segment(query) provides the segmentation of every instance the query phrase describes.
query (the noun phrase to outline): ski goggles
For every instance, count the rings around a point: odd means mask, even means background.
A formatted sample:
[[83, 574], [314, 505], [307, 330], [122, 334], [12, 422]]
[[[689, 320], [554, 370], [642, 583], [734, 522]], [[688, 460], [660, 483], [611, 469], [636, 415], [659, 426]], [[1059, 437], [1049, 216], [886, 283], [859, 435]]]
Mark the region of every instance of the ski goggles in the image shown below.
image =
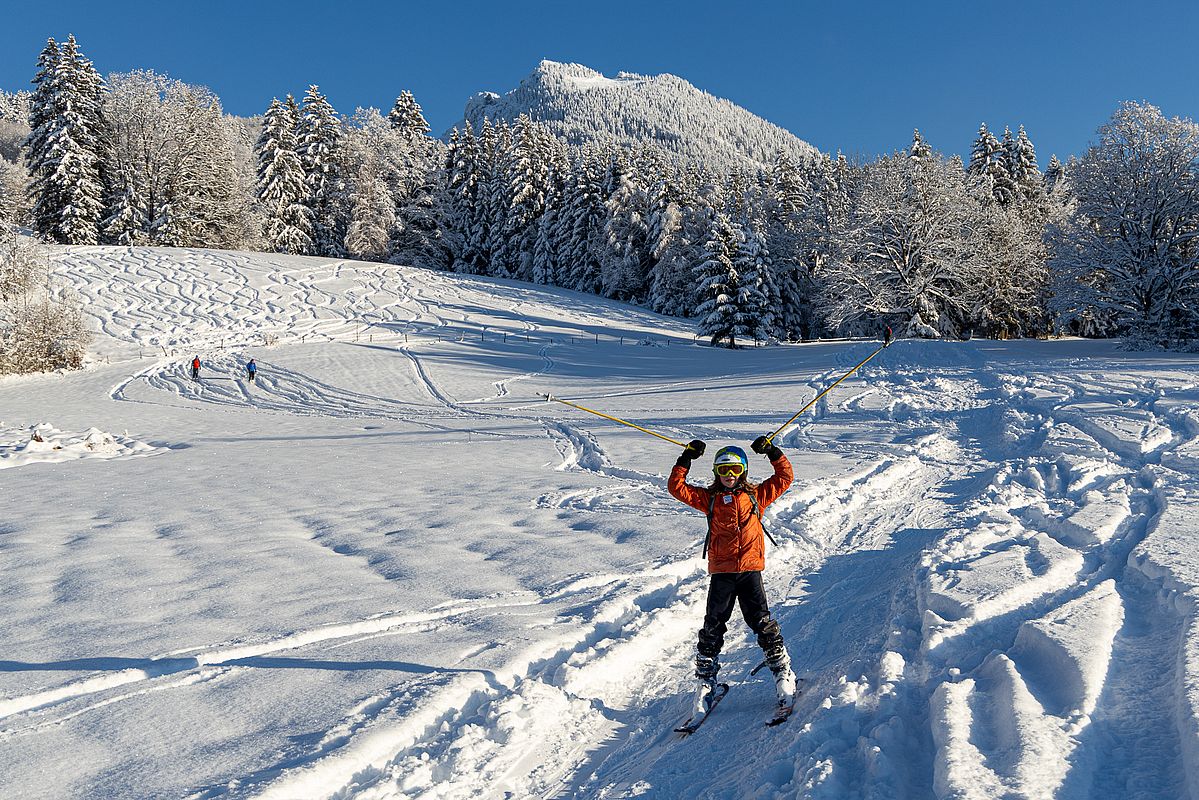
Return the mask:
[[737, 463], [718, 464], [714, 469], [717, 476], [722, 477], [740, 477], [745, 471], [744, 465]]

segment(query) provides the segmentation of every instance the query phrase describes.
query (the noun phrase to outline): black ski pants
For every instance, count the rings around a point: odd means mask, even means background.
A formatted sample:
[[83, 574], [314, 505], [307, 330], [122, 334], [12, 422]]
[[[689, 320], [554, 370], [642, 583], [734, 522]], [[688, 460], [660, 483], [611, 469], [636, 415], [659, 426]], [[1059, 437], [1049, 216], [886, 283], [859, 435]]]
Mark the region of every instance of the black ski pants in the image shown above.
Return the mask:
[[698, 635], [698, 654], [705, 657], [715, 657], [722, 649], [728, 621], [732, 614], [734, 603], [739, 604], [743, 617], [757, 638], [759, 646], [767, 653], [783, 649], [783, 638], [778, 623], [771, 617], [760, 571], [711, 574], [704, 623]]

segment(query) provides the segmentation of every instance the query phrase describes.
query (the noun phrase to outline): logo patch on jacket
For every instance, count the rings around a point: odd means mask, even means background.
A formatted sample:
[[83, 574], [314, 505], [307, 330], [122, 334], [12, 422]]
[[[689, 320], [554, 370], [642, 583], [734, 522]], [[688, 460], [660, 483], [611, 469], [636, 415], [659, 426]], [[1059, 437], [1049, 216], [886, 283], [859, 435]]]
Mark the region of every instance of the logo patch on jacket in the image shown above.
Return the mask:
[[733, 495], [723, 495], [723, 504], [729, 504], [733, 502]]

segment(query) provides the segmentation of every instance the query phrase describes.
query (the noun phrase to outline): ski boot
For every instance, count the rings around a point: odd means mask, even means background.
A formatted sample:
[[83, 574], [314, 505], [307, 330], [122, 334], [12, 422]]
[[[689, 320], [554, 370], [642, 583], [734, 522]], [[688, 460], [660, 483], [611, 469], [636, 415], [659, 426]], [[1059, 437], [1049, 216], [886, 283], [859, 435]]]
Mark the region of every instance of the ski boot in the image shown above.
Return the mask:
[[780, 708], [790, 708], [794, 706], [796, 694], [796, 676], [791, 667], [789, 655], [785, 648], [781, 647], [767, 654], [767, 664], [774, 675], [777, 703]]
[[706, 714], [709, 709], [709, 703], [717, 689], [717, 674], [719, 670], [718, 656], [709, 657], [697, 654], [696, 661], [695, 675], [697, 683], [693, 712], [696, 717]]

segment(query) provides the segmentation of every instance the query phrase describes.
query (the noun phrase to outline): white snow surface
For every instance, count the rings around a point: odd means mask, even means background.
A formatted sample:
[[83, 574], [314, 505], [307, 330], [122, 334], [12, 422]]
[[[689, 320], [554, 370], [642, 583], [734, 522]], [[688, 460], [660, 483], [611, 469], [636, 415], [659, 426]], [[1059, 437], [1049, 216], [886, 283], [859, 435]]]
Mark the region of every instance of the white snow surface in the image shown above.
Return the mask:
[[[57, 270], [82, 293], [98, 334], [87, 370], [0, 380], [0, 559], [5, 613], [0, 616], [0, 796], [8, 798], [1199, 798], [1198, 357], [1124, 352], [1105, 342], [895, 342], [776, 439], [795, 464], [796, 483], [765, 515], [774, 538], [763, 580], [804, 686], [793, 718], [767, 729], [774, 690], [740, 615], [733, 614], [721, 674], [733, 687], [711, 720], [686, 740], [673, 733], [692, 702], [691, 660], [706, 589], [703, 516], [669, 498], [664, 483], [679, 449], [635, 430], [535, 397], [545, 391], [679, 439], [743, 445], [774, 428], [878, 345], [840, 342], [729, 351], [699, 345], [683, 323], [574, 292], [376, 264], [196, 250], [77, 247], [56, 250]], [[198, 383], [185, 368], [195, 354], [205, 363]], [[250, 356], [260, 365], [254, 385], [241, 370]], [[706, 480], [710, 459], [697, 461], [691, 480]], [[753, 456], [751, 475], [764, 479], [769, 464]]]

